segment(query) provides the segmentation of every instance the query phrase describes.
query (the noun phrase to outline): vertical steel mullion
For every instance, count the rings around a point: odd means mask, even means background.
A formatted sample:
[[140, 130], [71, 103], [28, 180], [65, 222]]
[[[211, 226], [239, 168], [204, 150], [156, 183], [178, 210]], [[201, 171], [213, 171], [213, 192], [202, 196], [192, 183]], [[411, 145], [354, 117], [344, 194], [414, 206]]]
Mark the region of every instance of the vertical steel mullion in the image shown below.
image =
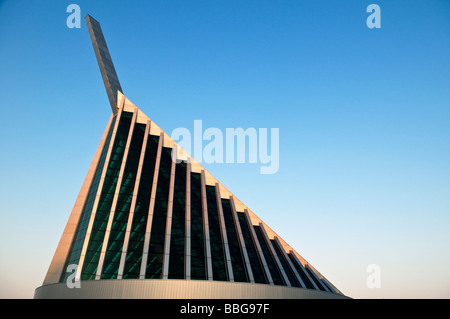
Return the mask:
[[144, 242], [143, 251], [140, 270], [140, 279], [145, 279], [145, 275], [147, 263], [149, 246], [150, 242], [150, 237], [152, 224], [157, 185], [159, 174], [161, 155], [164, 139], [164, 133], [161, 133], [159, 139], [158, 148], [156, 157], [154, 174], [150, 199], [148, 215]]
[[282, 276], [285, 283], [288, 287], [291, 287], [291, 285], [282, 265], [277, 255], [264, 227], [263, 223], [260, 223], [259, 226], [262, 234], [271, 254]]
[[104, 238], [101, 250], [100, 258], [99, 258], [96, 276], [95, 280], [99, 280], [101, 277], [105, 257], [110, 234], [116, 211], [118, 199], [120, 191], [123, 178], [124, 171], [127, 163], [129, 150], [131, 143], [132, 139], [137, 116], [138, 110], [136, 107], [133, 112], [133, 116], [131, 122], [129, 130], [126, 144], [119, 173], [114, 195], [106, 229]]
[[236, 210], [233, 196], [230, 196], [230, 201], [232, 214], [236, 230], [238, 237], [239, 243], [244, 260], [246, 266], [248, 278], [250, 283], [254, 283], [255, 282], [248, 255], [245, 243], [240, 225]]
[[223, 213], [223, 209], [222, 204], [220, 192], [219, 185], [217, 182], [215, 185], [216, 198], [219, 217], [220, 230], [221, 232], [223, 247], [225, 255], [225, 263], [228, 276], [228, 281], [233, 282], [234, 282], [234, 277], [232, 265], [231, 261], [231, 257], [229, 249], [228, 239], [227, 235], [225, 222]]
[[316, 278], [318, 283], [326, 290], [324, 291], [330, 292], [330, 291], [327, 286], [323, 284], [321, 280], [320, 280], [318, 276], [312, 268], [307, 264], [306, 266], [310, 271], [315, 278]]
[[292, 262], [284, 249], [278, 237], [275, 237], [274, 239], [285, 260], [292, 271], [295, 277], [299, 283], [302, 288], [306, 288], [306, 286], [302, 279], [298, 273]]
[[168, 279], [169, 268], [170, 246], [171, 240], [172, 218], [173, 209], [174, 191], [175, 175], [176, 165], [176, 161], [172, 158], [169, 188], [168, 202], [166, 220], [165, 236], [163, 252], [162, 278], [163, 279]]
[[274, 285], [273, 279], [272, 277], [266, 261], [263, 253], [257, 236], [250, 217], [247, 209], [245, 209], [244, 212], [245, 216], [254, 245], [255, 245], [258, 256], [261, 262], [262, 267], [264, 271], [268, 284], [273, 285]]
[[297, 257], [294, 251], [292, 250], [291, 249], [290, 253], [294, 258], [294, 259], [297, 263], [299, 267], [303, 272], [303, 273], [308, 279], [311, 284], [316, 290], [320, 290], [319, 288], [311, 277], [308, 272], [300, 261]]
[[332, 286], [328, 281], [326, 278], [322, 278], [321, 280], [322, 284], [326, 286], [331, 293], [338, 294], [338, 293]]
[[266, 230], [263, 223], [259, 223], [259, 229], [260, 229], [267, 246], [272, 257], [275, 262], [280, 273], [286, 286], [291, 287], [291, 283], [289, 281], [282, 265], [281, 264], [280, 260], [279, 260], [274, 248], [273, 247], [269, 237], [267, 234]]
[[115, 142], [116, 135], [121, 118], [123, 111], [123, 104], [116, 116], [116, 120], [112, 134], [110, 140], [107, 153], [102, 171], [96, 195], [92, 209], [90, 218], [88, 226], [84, 240], [82, 249], [79, 260], [78, 267], [75, 277], [75, 280], [79, 281], [81, 277], [81, 274], [87, 249], [89, 243], [92, 230], [100, 198], [109, 164], [113, 147]]
[[213, 280], [212, 260], [211, 253], [210, 237], [209, 228], [209, 223], [207, 205], [206, 190], [205, 173], [203, 169], [201, 172], [201, 193], [202, 205], [203, 225], [203, 229], [205, 248], [206, 269], [207, 271], [207, 280]]
[[147, 143], [149, 136], [151, 121], [147, 121], [144, 136], [136, 177], [136, 181], [134, 186], [132, 202], [130, 208], [129, 216], [125, 235], [119, 267], [117, 279], [122, 279], [128, 247], [130, 234], [134, 216], [134, 212], [136, 205], [137, 197], [141, 179], [142, 172], [146, 149]]
[[186, 164], [186, 191], [185, 214], [185, 279], [190, 280], [191, 278], [191, 164], [189, 159]]

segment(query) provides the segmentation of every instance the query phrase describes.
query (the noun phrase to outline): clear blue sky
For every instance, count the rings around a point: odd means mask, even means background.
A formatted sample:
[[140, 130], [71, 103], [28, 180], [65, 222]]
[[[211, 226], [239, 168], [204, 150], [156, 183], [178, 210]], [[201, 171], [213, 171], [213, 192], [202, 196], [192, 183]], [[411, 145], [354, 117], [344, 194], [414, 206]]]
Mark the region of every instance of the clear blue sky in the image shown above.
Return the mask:
[[[450, 298], [450, 1], [363, 1], [359, 0], [333, 1], [218, 0], [214, 1], [0, 1], [0, 82], [2, 121], [0, 128], [0, 298], [32, 298], [35, 288], [41, 284], [110, 115], [110, 108], [83, 16], [89, 13], [101, 23], [125, 95], [168, 133], [178, 127], [193, 128], [194, 119], [202, 119], [204, 127], [280, 128], [280, 169], [276, 175], [260, 175], [258, 164], [206, 164], [207, 169], [341, 290], [353, 298]], [[72, 3], [79, 4], [82, 12], [82, 29], [68, 29], [66, 7]], [[371, 2], [381, 6], [381, 29], [368, 29], [366, 8]], [[369, 289], [366, 285], [368, 264], [378, 264], [381, 268], [381, 288]]]

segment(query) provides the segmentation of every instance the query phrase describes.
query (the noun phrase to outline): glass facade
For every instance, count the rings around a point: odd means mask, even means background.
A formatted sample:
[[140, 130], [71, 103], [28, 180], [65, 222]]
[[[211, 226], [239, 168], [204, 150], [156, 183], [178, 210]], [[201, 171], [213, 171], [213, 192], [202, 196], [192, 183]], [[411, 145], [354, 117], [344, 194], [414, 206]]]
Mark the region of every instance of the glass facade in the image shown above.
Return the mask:
[[288, 255], [291, 260], [292, 264], [293, 264], [306, 287], [306, 288], [310, 289], [314, 289], [314, 286], [306, 275], [303, 266], [299, 265], [294, 256], [290, 253]]
[[136, 177], [142, 146], [145, 130], [145, 125], [141, 124], [136, 124], [134, 128], [133, 134], [127, 157], [124, 171], [116, 205], [114, 217], [110, 233], [101, 276], [102, 279], [115, 279], [117, 276], [123, 245], [124, 238], [131, 206]]
[[215, 187], [207, 185], [206, 188], [207, 203], [209, 228], [211, 251], [211, 255], [213, 270], [213, 280], [225, 281], [228, 280], [226, 271], [224, 251], [220, 224], [216, 196]]
[[284, 255], [281, 250], [282, 248], [278, 246], [278, 245], [275, 240], [271, 240], [271, 242], [273, 246], [278, 258], [287, 277], [291, 286], [294, 287], [300, 287], [300, 283], [297, 280], [295, 275], [288, 264], [287, 260], [286, 260]]
[[106, 228], [109, 216], [117, 182], [120, 168], [126, 144], [132, 117], [132, 113], [122, 112], [122, 116], [121, 116], [107, 170], [99, 202], [96, 213], [82, 270], [81, 280], [90, 280], [95, 279], [97, 268]]
[[201, 175], [198, 173], [191, 173], [191, 279], [206, 280], [206, 275], [205, 244], [204, 240], [203, 217], [202, 210], [201, 187]]
[[183, 162], [176, 165], [175, 174], [174, 193], [172, 215], [172, 223], [170, 244], [169, 267], [168, 279], [185, 279], [185, 236], [186, 188], [186, 178], [187, 168], [186, 164]]
[[317, 279], [314, 273], [313, 275], [313, 271], [310, 268], [306, 266], [305, 269], [309, 274], [312, 279], [316, 284], [316, 285], [320, 290], [325, 291], [327, 290], [321, 285], [323, 284], [319, 281], [318, 277]]
[[146, 148], [137, 197], [129, 239], [123, 274], [123, 279], [138, 279], [140, 274], [140, 269], [142, 258], [149, 207], [155, 167], [158, 145], [159, 141], [159, 137], [150, 135], [148, 138]]
[[333, 293], [337, 293], [336, 292], [331, 286], [325, 279], [321, 279], [321, 283], [328, 288], [329, 291]]
[[162, 274], [162, 269], [164, 249], [165, 233], [169, 190], [171, 167], [172, 160], [171, 159], [171, 149], [162, 147], [161, 158], [157, 185], [150, 236], [150, 242], [146, 269], [145, 278], [150, 279], [161, 278]]
[[259, 243], [271, 275], [274, 283], [276, 285], [285, 285], [285, 284], [280, 273], [275, 261], [268, 247], [261, 231], [260, 226], [254, 226], [255, 232], [257, 236], [258, 240]]
[[231, 207], [229, 199], [221, 199], [222, 204], [223, 212], [227, 235], [231, 261], [233, 270], [234, 281], [239, 282], [248, 282], [248, 278], [246, 268], [245, 268], [239, 240], [236, 229], [232, 214]]
[[[274, 239], [267, 239], [262, 226], [252, 225], [244, 212], [233, 212], [230, 198], [217, 198], [216, 185], [202, 185], [202, 174], [188, 170], [187, 164], [183, 162], [172, 165], [171, 148], [161, 146], [160, 136], [149, 135], [145, 140], [146, 125], [139, 123], [134, 124], [129, 149], [125, 155], [125, 149], [131, 127], [132, 113], [123, 111], [120, 119], [113, 117], [86, 200], [66, 263], [78, 263], [84, 241], [89, 240], [81, 274], [81, 280], [106, 279], [117, 279], [120, 274], [122, 279], [162, 279], [163, 269], [167, 269], [167, 279], [186, 279], [186, 255], [190, 255], [190, 279], [224, 281], [249, 282], [249, 270], [253, 273], [254, 283], [269, 284], [269, 276], [274, 285], [288, 285], [307, 288], [334, 291], [327, 283], [317, 278], [311, 269], [302, 267], [291, 253], [283, 252], [283, 247]], [[165, 246], [169, 199], [173, 203], [170, 224], [170, 245]], [[144, 245], [147, 229], [150, 229], [148, 252], [145, 267], [141, 267], [144, 254]], [[96, 277], [104, 241], [106, 245], [100, 278]], [[209, 233], [210, 257], [212, 267], [208, 270], [206, 233]], [[173, 199], [169, 198], [171, 170], [174, 166]], [[93, 213], [95, 214], [90, 237], [86, 237], [87, 226]], [[101, 185], [101, 189], [97, 210], [93, 212], [94, 202]], [[162, 147], [159, 167], [156, 167], [158, 147]], [[225, 250], [228, 245], [231, 268], [228, 267]], [[112, 134], [116, 120], [120, 120], [114, 138]], [[187, 223], [186, 208], [190, 209], [190, 223]], [[248, 264], [243, 258], [243, 244], [248, 258]], [[151, 201], [152, 187], [156, 187], [154, 201]], [[107, 232], [108, 218], [112, 218], [111, 229]], [[111, 144], [110, 160], [106, 163], [107, 153]], [[121, 258], [123, 258], [123, 273], [119, 274]], [[119, 178], [119, 172], [125, 160], [123, 175]], [[105, 166], [106, 174], [102, 184], [101, 174]], [[64, 281], [68, 275], [64, 271], [59, 280]], [[190, 241], [190, 251], [186, 250], [188, 237]], [[164, 260], [164, 248], [169, 254]], [[125, 232], [130, 221], [129, 234]], [[158, 169], [155, 186], [153, 180]], [[134, 195], [136, 201], [131, 212]], [[186, 233], [190, 224], [190, 237]], [[187, 177], [188, 171], [190, 176], [190, 184]], [[145, 142], [145, 152], [141, 153]], [[264, 257], [265, 267], [260, 257]], [[223, 242], [226, 235], [227, 245]], [[243, 236], [239, 235], [238, 226]], [[124, 246], [126, 237], [128, 245]], [[149, 206], [154, 202], [154, 207]]]
[[262, 264], [258, 256], [257, 250], [250, 231], [249, 226], [246, 220], [244, 213], [239, 212], [237, 213], [241, 229], [245, 243], [247, 252], [252, 270], [253, 275], [254, 277], [255, 283], [261, 283], [265, 284], [268, 283], [264, 271]]

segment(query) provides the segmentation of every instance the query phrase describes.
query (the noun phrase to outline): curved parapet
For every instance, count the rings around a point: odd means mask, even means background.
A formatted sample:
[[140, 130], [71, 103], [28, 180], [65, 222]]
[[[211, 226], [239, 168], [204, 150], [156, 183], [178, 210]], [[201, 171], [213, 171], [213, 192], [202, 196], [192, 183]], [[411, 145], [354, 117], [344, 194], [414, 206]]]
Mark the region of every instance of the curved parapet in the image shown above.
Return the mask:
[[82, 299], [86, 298], [93, 299], [349, 299], [347, 297], [326, 292], [307, 289], [278, 286], [272, 286], [257, 284], [223, 282], [215, 281], [163, 280], [141, 280], [118, 280], [86, 281], [81, 282], [80, 288], [68, 288], [66, 284], [62, 283], [49, 285], [37, 288], [35, 294], [35, 299]]

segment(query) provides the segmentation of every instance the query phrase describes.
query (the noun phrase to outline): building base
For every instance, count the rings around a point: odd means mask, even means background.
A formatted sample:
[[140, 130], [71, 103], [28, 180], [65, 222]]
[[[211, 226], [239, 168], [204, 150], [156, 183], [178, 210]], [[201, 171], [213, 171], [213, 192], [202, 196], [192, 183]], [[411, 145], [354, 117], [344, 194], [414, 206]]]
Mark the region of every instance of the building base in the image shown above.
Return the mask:
[[212, 281], [189, 280], [137, 279], [124, 279], [122, 280], [103, 280], [81, 281], [80, 288], [68, 288], [67, 283], [61, 283], [45, 285], [36, 289], [34, 299], [349, 299], [345, 296], [316, 290], [290, 287], [259, 284]]

